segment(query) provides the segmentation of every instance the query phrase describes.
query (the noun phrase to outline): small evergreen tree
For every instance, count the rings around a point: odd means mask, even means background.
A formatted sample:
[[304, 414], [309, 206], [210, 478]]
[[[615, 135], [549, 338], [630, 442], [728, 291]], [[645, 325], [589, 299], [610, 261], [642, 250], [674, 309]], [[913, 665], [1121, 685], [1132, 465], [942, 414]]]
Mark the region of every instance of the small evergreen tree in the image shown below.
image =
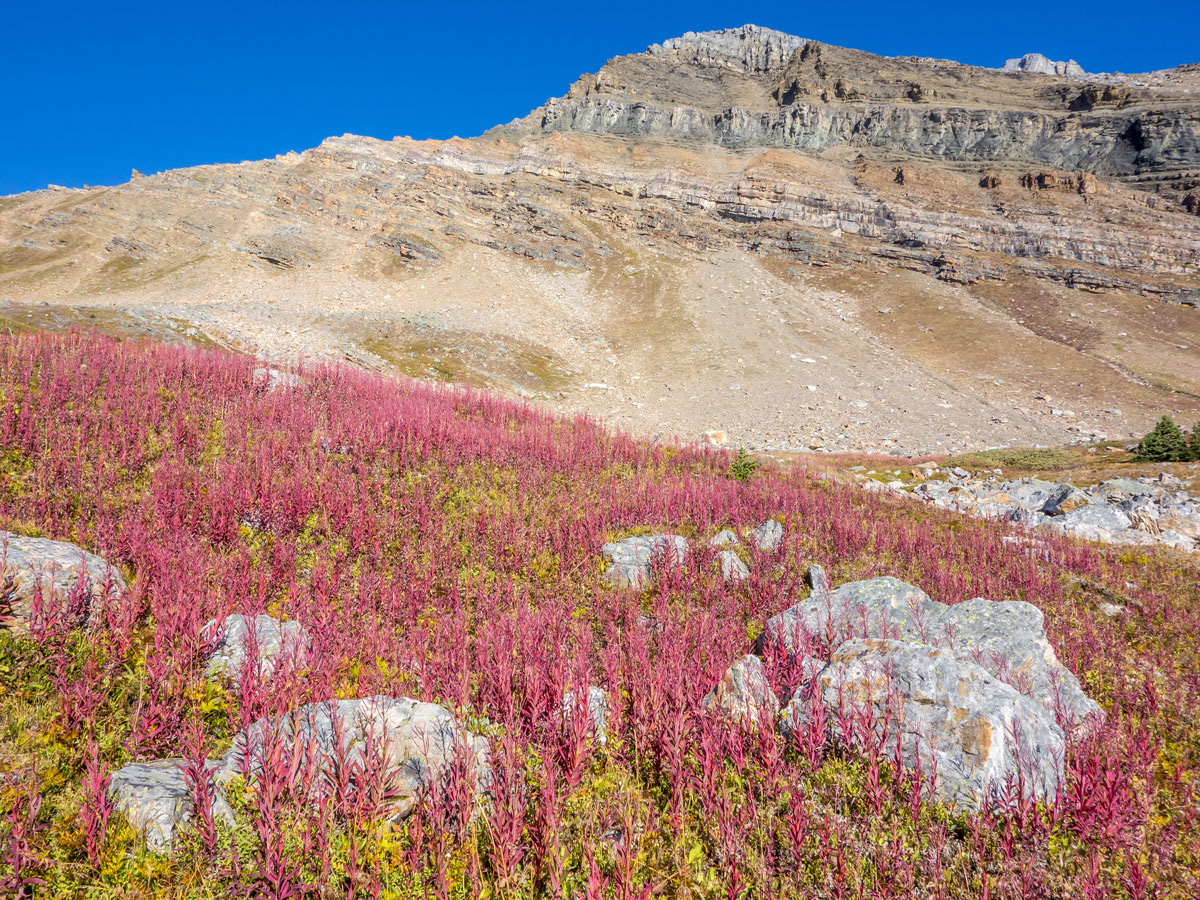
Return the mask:
[[751, 479], [761, 463], [749, 456], [743, 448], [739, 448], [737, 456], [732, 462], [727, 473], [728, 477], [741, 481], [747, 481]]
[[1159, 462], [1184, 461], [1189, 457], [1190, 449], [1186, 434], [1167, 416], [1163, 416], [1152, 431], [1147, 434], [1138, 445], [1136, 456], [1138, 460]]
[[1200, 420], [1193, 426], [1188, 446], [1188, 451], [1186, 457], [1187, 461], [1200, 461]]

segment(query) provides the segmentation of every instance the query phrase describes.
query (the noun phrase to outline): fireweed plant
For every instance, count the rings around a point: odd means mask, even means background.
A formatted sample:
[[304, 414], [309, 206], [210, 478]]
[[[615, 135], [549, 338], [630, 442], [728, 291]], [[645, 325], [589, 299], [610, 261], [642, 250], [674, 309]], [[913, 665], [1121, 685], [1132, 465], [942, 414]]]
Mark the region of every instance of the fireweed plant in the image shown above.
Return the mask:
[[[891, 501], [801, 467], [764, 466], [747, 480], [729, 478], [730, 454], [635, 441], [585, 418], [567, 420], [491, 394], [384, 378], [341, 366], [306, 366], [301, 384], [266, 389], [244, 356], [75, 334], [0, 339], [0, 528], [75, 542], [119, 565], [130, 587], [86, 621], [86, 598], [37, 598], [29, 630], [0, 634], [0, 895], [7, 897], [679, 897], [1186, 898], [1200, 894], [1198, 569], [1181, 555], [1087, 545], [1049, 536], [1034, 548], [1001, 525]], [[784, 738], [771, 721], [742, 726], [703, 709], [700, 700], [775, 614], [807, 595], [801, 575], [816, 561], [838, 582], [886, 574], [908, 580], [947, 604], [978, 596], [1037, 604], [1059, 656], [1108, 712], [1103, 729], [1070, 745], [1056, 801], [1036, 804], [1015, 780], [988, 809], [969, 814], [934, 803], [925, 773], [904, 769], [882, 723], [853, 703], [827, 714], [814, 697], [808, 724]], [[398, 826], [385, 823], [391, 783], [379, 753], [320, 772], [302, 745], [265, 741], [256, 778], [235, 777], [225, 793], [234, 818], [218, 815], [204, 760], [222, 755], [239, 728], [310, 702], [382, 694], [438, 702], [491, 744], [489, 794], [477, 798], [472, 760], [459, 759]], [[205, 676], [207, 619], [260, 612], [303, 623], [313, 641], [306, 660], [265, 677], [211, 683]], [[109, 797], [110, 774], [128, 761], [179, 758], [197, 811], [169, 854], [147, 851]], [[660, 568], [645, 592], [601, 587], [604, 541], [657, 529], [696, 539], [685, 569]], [[784, 522], [784, 545], [773, 555], [742, 547], [753, 574], [742, 584], [724, 583], [704, 539], [723, 527], [750, 528], [772, 515]], [[586, 705], [590, 685], [607, 694], [607, 740], [595, 740]], [[772, 656], [766, 669], [785, 703], [800, 675]], [[1127, 598], [1120, 616], [1102, 615], [1097, 590]]]

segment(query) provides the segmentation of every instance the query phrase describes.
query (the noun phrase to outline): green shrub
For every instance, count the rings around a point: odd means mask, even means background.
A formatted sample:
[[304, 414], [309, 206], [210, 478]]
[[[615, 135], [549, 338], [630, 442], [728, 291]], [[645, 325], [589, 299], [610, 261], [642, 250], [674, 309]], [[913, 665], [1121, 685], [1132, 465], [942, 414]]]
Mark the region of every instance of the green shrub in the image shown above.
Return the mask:
[[1197, 439], [1194, 432], [1190, 444], [1184, 432], [1165, 414], [1159, 421], [1153, 430], [1143, 437], [1137, 448], [1136, 458], [1141, 461], [1170, 462], [1189, 460], [1192, 452], [1197, 446]]
[[739, 448], [737, 456], [731, 464], [727, 473], [728, 477], [741, 481], [747, 481], [751, 479], [761, 464], [749, 456], [743, 448]]

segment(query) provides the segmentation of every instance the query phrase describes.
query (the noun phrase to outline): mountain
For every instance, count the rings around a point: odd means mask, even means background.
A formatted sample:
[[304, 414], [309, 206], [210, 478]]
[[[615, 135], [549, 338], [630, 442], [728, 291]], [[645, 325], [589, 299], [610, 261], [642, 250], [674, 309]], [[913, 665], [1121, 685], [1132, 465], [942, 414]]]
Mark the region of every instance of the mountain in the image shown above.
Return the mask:
[[930, 59], [880, 57], [752, 26], [679, 37], [608, 63], [528, 115], [476, 138], [429, 141], [344, 136], [273, 160], [175, 170], [90, 190], [52, 189], [0, 199], [0, 310], [10, 327], [94, 324], [103, 330], [216, 343], [280, 358], [327, 356], [414, 375], [469, 381], [529, 396], [556, 409], [585, 411], [642, 434], [691, 438], [710, 428], [757, 448], [922, 452], [1139, 435], [1157, 416], [1200, 417], [1200, 65], [1138, 75], [1097, 74], [1030, 54], [1001, 71]]

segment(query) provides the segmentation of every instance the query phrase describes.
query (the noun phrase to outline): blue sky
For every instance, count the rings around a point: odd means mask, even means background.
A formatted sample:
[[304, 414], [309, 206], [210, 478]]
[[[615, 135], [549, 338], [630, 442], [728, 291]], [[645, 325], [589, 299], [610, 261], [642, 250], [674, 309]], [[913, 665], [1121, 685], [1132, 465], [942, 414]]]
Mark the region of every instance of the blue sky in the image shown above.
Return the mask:
[[237, 162], [315, 146], [326, 136], [350, 132], [384, 138], [469, 136], [526, 113], [609, 59], [677, 34], [753, 22], [819, 40], [888, 55], [925, 55], [996, 66], [1029, 50], [1078, 61], [1091, 71], [1141, 71], [1200, 60], [1195, 2], [1161, 1], [1150, 6], [1098, 3], [847, 2], [628, 2], [536, 4], [372, 3], [184, 3], [59, 4], [36, 0], [6, 3], [0, 13], [5, 57], [0, 62], [0, 195], [44, 186], [123, 183], [133, 167], [145, 172], [210, 162]]

